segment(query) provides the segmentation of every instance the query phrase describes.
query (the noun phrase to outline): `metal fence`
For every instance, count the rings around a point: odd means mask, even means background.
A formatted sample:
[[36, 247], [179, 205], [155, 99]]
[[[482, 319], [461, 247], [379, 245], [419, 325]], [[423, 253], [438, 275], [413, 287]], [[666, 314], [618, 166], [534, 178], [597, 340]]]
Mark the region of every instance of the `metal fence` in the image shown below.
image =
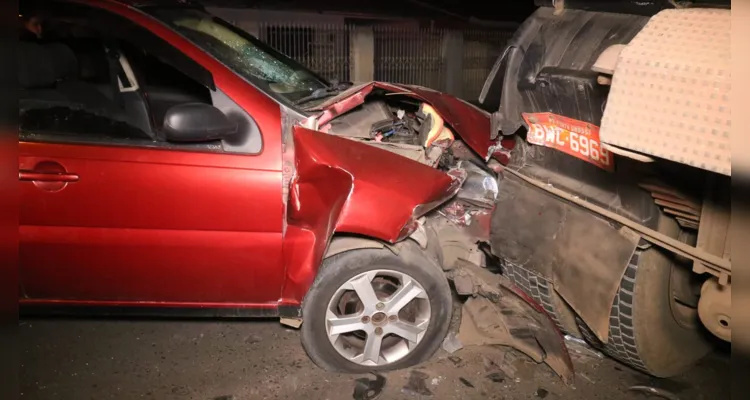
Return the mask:
[[[411, 27], [375, 26], [372, 31], [373, 36], [374, 56], [372, 61], [375, 80], [418, 85], [445, 91], [446, 81], [445, 37], [449, 30]], [[351, 25], [280, 23], [263, 23], [259, 24], [259, 39], [300, 62], [328, 79], [351, 80], [351, 72], [354, 61], [350, 47], [350, 41], [355, 28]], [[486, 77], [496, 59], [503, 49], [512, 32], [499, 30], [462, 30], [463, 44], [462, 77], [457, 77], [463, 85], [462, 97], [472, 100], [477, 98]]]
[[397, 83], [414, 84], [444, 91], [445, 73], [442, 52], [444, 30], [395, 27], [383, 26], [377, 26], [373, 28], [374, 36], [374, 76], [375, 80]]
[[351, 26], [345, 25], [321, 24], [267, 23], [261, 23], [259, 27], [259, 39], [316, 72], [327, 79], [337, 79], [341, 81], [350, 81], [350, 65], [351, 61], [349, 45]]
[[463, 32], [463, 91], [462, 96], [466, 99], [474, 100], [478, 98], [485, 80], [497, 58], [504, 51], [506, 44], [511, 37], [513, 33], [512, 31], [488, 30], [467, 30]]

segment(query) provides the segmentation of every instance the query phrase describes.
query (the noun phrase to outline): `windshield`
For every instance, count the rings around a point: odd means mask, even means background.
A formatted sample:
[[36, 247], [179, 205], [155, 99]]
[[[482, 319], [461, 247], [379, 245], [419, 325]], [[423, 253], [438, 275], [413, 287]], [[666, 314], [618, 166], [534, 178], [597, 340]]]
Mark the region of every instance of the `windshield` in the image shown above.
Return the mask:
[[273, 96], [293, 103], [312, 94], [316, 90], [328, 87], [328, 82], [295, 61], [261, 42], [249, 34], [218, 18], [198, 9], [180, 8], [147, 8], [146, 12], [170, 26], [238, 74]]

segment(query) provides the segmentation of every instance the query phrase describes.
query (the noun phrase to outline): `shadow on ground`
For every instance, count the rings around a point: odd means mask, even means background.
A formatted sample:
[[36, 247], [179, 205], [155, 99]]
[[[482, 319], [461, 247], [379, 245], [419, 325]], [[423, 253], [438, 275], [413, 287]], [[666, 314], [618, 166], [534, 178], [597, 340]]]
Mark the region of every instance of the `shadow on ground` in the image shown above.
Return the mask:
[[[27, 319], [20, 322], [22, 399], [72, 399], [160, 399], [236, 400], [255, 399], [352, 399], [356, 376], [325, 373], [313, 365], [302, 350], [297, 332], [283, 327], [276, 322], [61, 319]], [[381, 399], [611, 399], [616, 400], [647, 398], [627, 389], [634, 385], [649, 385], [668, 390], [681, 400], [729, 398], [729, 356], [714, 353], [683, 376], [668, 380], [654, 379], [607, 359], [579, 355], [574, 358], [577, 371], [575, 387], [565, 387], [546, 366], [528, 363], [524, 357], [499, 348], [464, 348], [451, 355], [441, 350], [431, 361], [417, 368], [385, 374], [387, 381]], [[403, 388], [415, 370], [424, 382], [421, 395]]]

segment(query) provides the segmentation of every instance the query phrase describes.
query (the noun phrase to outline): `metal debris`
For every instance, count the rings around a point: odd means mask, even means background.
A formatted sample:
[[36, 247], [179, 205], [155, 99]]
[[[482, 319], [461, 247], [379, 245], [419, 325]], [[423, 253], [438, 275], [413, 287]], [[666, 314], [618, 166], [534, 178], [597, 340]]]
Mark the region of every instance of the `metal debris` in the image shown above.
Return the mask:
[[603, 359], [604, 355], [598, 351], [593, 349], [585, 340], [571, 336], [572, 335], [564, 335], [566, 346], [573, 354], [588, 357]]
[[665, 390], [649, 386], [641, 385], [637, 385], [629, 388], [628, 391], [639, 392], [651, 396], [655, 396], [660, 397], [664, 399], [671, 400], [680, 400], [677, 396]]
[[416, 396], [432, 396], [432, 392], [428, 388], [426, 382], [429, 376], [423, 372], [415, 370], [411, 370], [409, 378], [407, 384], [402, 388], [402, 392], [409, 395]]
[[475, 388], [475, 387], [471, 382], [464, 378], [463, 377], [459, 377], [459, 381], [465, 386], [471, 388]]
[[376, 379], [361, 378], [356, 380], [356, 384], [354, 389], [353, 396], [354, 400], [374, 400], [380, 396], [385, 386], [386, 382], [385, 377], [376, 373], [371, 373]]
[[454, 332], [450, 332], [445, 338], [442, 344], [442, 348], [447, 352], [451, 354], [463, 348], [463, 345]]
[[585, 374], [580, 372], [578, 372], [577, 375], [584, 379], [592, 384], [596, 383], [589, 377]]

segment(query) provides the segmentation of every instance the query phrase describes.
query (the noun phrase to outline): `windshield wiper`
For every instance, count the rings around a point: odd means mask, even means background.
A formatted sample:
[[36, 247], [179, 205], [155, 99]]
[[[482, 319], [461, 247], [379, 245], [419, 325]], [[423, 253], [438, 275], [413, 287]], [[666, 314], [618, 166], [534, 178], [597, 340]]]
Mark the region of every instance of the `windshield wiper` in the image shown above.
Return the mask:
[[332, 81], [330, 86], [325, 87], [314, 90], [310, 95], [301, 98], [295, 101], [293, 105], [300, 105], [311, 101], [325, 98], [330, 97], [337, 95], [346, 89], [352, 86], [352, 83], [348, 82], [340, 83], [336, 81]]

